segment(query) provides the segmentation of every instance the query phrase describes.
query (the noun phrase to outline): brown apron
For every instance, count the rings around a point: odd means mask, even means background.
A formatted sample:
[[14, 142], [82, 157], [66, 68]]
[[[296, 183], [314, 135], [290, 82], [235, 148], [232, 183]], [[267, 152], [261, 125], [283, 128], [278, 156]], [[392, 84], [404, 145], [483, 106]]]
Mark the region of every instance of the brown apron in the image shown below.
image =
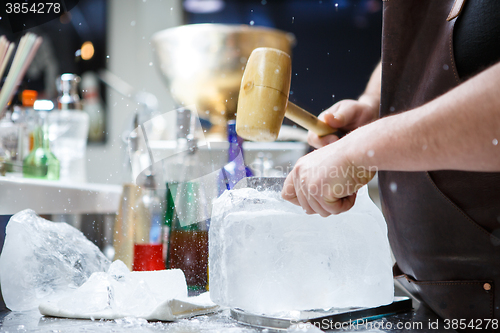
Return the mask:
[[[477, 319], [500, 318], [500, 223], [500, 173], [489, 173], [450, 171], [418, 172], [385, 172], [379, 172], [379, 183], [383, 211], [388, 223], [391, 246], [397, 261], [395, 269], [397, 277], [408, 290], [444, 319]], [[453, 27], [464, 0], [426, 0], [384, 0], [383, 14], [382, 85], [381, 116], [397, 113], [416, 108], [453, 88], [460, 83], [453, 57]]]

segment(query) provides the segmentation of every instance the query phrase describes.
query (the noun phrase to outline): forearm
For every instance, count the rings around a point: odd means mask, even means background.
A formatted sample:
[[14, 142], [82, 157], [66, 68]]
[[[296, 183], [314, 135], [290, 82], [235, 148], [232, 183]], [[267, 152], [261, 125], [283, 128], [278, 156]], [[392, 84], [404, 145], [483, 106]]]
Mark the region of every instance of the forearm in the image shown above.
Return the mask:
[[373, 72], [363, 93], [358, 99], [360, 101], [368, 104], [373, 107], [374, 113], [374, 118], [378, 118], [378, 114], [380, 102], [381, 86], [381, 63], [379, 62], [377, 66]]
[[436, 170], [500, 171], [500, 64], [496, 64], [483, 72], [436, 99], [418, 108], [396, 115], [380, 119], [351, 133], [348, 147], [350, 156], [355, 165], [367, 167], [375, 167], [379, 170], [419, 171]]

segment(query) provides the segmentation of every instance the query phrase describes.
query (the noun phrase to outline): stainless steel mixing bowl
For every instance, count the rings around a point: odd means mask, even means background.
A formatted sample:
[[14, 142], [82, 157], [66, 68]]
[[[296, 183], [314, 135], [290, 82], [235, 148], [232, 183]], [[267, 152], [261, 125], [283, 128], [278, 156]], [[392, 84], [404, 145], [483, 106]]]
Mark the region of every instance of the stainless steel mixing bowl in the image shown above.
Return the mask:
[[152, 39], [157, 59], [156, 63], [166, 82], [175, 101], [181, 105], [195, 105], [199, 116], [209, 120], [213, 126], [211, 132], [213, 136], [225, 137], [225, 129], [227, 121], [235, 118], [238, 97], [241, 80], [248, 57], [253, 50], [258, 47], [271, 47], [279, 49], [290, 54], [295, 41], [293, 34], [270, 28], [242, 25], [204, 24], [191, 24], [163, 30], [153, 35]]

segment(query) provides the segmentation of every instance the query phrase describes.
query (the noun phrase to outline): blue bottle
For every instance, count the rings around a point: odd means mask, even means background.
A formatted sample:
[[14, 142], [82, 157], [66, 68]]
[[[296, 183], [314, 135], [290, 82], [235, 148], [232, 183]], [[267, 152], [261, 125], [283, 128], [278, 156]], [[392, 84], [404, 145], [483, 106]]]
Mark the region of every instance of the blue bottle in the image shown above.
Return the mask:
[[227, 130], [229, 146], [228, 153], [228, 163], [223, 167], [222, 172], [224, 178], [226, 182], [226, 188], [230, 190], [243, 178], [253, 176], [251, 169], [245, 165], [243, 151], [242, 147], [243, 143], [243, 139], [237, 135], [236, 130], [236, 120], [229, 120], [227, 126]]

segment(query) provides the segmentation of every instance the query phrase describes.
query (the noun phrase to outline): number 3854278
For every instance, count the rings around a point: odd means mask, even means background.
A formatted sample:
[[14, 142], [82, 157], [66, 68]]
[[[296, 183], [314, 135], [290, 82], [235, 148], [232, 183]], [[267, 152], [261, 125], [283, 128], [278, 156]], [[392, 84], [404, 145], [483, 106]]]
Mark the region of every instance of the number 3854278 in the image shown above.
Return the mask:
[[21, 3], [14, 3], [6, 2], [6, 14], [29, 14], [27, 13], [35, 14], [49, 14], [53, 13], [57, 14], [61, 12], [61, 4], [56, 2], [55, 3], [47, 2], [48, 3], [41, 2], [30, 4], [25, 2]]

